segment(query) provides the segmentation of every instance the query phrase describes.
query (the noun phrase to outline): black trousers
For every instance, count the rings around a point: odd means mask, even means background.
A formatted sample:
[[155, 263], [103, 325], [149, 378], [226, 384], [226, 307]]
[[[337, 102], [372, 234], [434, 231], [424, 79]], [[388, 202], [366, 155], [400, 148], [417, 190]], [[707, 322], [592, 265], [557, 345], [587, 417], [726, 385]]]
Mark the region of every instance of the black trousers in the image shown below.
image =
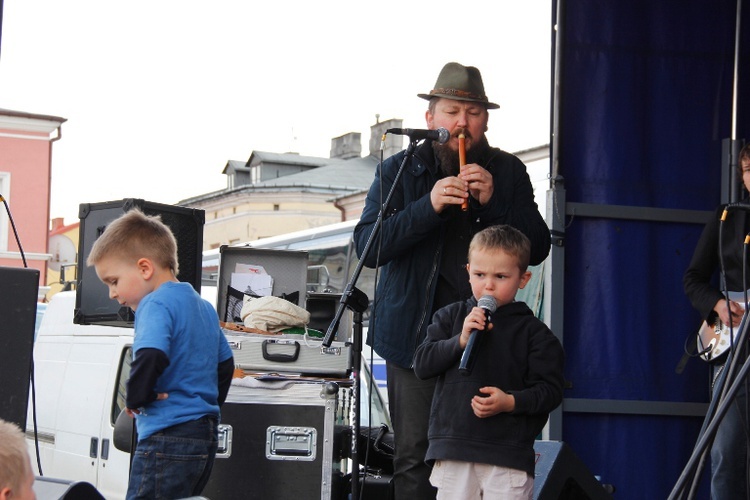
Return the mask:
[[411, 369], [405, 369], [386, 361], [387, 382], [389, 409], [394, 430], [395, 455], [394, 460], [394, 479], [395, 500], [435, 500], [437, 490], [428, 482], [432, 469], [424, 462], [428, 444], [428, 430], [430, 410], [436, 379], [420, 380]]

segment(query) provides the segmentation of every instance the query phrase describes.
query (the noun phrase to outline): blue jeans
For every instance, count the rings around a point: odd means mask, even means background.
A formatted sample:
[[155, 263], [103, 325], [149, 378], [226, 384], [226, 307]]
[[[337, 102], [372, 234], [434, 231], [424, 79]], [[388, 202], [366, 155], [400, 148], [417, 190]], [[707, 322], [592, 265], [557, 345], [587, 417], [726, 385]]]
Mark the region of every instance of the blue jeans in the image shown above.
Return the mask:
[[210, 476], [218, 445], [217, 424], [216, 418], [207, 416], [202, 418], [167, 428], [138, 442], [133, 458], [127, 495], [126, 499], [177, 499], [200, 495]]
[[[711, 449], [711, 496], [713, 500], [735, 500], [747, 498], [748, 465], [748, 447], [750, 443], [748, 436], [747, 403], [747, 382], [740, 387], [734, 400], [719, 425]], [[718, 397], [718, 386], [714, 391], [714, 397]]]
[[389, 408], [393, 425], [395, 450], [394, 459], [394, 491], [396, 500], [435, 500], [437, 490], [430, 483], [431, 468], [424, 462], [428, 445], [428, 429], [431, 404], [437, 379], [419, 380], [411, 369], [405, 369], [387, 361], [387, 387], [389, 398]]

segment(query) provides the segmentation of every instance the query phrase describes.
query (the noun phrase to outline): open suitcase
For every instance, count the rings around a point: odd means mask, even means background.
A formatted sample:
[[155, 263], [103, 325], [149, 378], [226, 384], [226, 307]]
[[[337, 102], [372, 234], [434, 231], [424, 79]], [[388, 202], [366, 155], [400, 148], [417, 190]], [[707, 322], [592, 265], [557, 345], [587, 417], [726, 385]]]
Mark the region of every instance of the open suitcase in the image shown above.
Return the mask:
[[[220, 257], [217, 296], [217, 308], [221, 321], [231, 325], [241, 324], [240, 312], [244, 295], [258, 291], [285, 299], [303, 308], [314, 306], [311, 316], [315, 321], [314, 327], [326, 331], [335, 311], [340, 295], [331, 293], [327, 301], [323, 294], [314, 294], [309, 304], [306, 284], [308, 256], [305, 251], [296, 251], [223, 246], [220, 250]], [[304, 333], [267, 335], [256, 333], [239, 332], [227, 327], [224, 332], [232, 348], [236, 366], [248, 372], [300, 374], [344, 378], [350, 376], [352, 364], [350, 343], [346, 341], [348, 336], [347, 327], [349, 323], [343, 321], [330, 347], [322, 347], [322, 338], [316, 338]], [[253, 270], [248, 274], [259, 274], [261, 269], [265, 275], [251, 282], [256, 276], [241, 276], [238, 270]]]

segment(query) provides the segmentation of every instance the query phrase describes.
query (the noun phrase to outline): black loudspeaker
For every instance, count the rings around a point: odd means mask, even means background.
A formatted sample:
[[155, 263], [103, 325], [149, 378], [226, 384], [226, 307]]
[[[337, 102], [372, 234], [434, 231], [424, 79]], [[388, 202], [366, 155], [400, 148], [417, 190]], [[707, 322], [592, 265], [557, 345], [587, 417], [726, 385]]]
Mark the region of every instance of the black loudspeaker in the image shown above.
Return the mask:
[[534, 445], [536, 458], [533, 500], [612, 500], [613, 486], [605, 485], [598, 481], [585, 465], [565, 443], [552, 441], [543, 441], [537, 440]]
[[[316, 293], [308, 292], [306, 298], [305, 308], [310, 314], [310, 320], [307, 327], [326, 333], [334, 318], [341, 301], [342, 293]], [[352, 335], [352, 316], [350, 310], [346, 309], [340, 321], [333, 340], [342, 341], [348, 341]]]
[[38, 500], [104, 500], [104, 498], [93, 485], [87, 482], [77, 482], [59, 479], [36, 476], [33, 488], [35, 494]]
[[85, 204], [79, 205], [79, 215], [78, 282], [76, 290], [76, 302], [74, 314], [74, 324], [98, 324], [114, 326], [133, 326], [134, 315], [130, 307], [121, 307], [116, 300], [110, 299], [107, 287], [98, 279], [94, 267], [86, 267], [86, 261], [95, 240], [101, 235], [108, 224], [130, 210], [136, 208], [150, 216], [159, 215], [161, 219], [172, 231], [177, 241], [178, 249], [178, 281], [190, 283], [199, 293], [201, 285], [203, 230], [205, 215], [204, 210], [155, 203], [137, 199], [125, 199], [117, 201]]
[[18, 425], [21, 429], [25, 431], [35, 326], [37, 301], [40, 274], [39, 270], [24, 268], [0, 267], [0, 285], [3, 291], [0, 302], [0, 352], [4, 358], [0, 362], [0, 418]]

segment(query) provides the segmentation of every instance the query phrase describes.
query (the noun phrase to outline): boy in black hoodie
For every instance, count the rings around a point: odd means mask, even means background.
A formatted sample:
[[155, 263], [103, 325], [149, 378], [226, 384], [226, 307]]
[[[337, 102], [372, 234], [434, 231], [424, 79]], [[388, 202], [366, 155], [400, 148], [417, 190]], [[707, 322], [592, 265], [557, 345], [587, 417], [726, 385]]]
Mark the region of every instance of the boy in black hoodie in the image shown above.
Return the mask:
[[[525, 286], [532, 275], [527, 271], [530, 249], [529, 239], [510, 225], [491, 226], [476, 234], [470, 244], [467, 267], [474, 298], [444, 307], [435, 313], [424, 343], [416, 350], [413, 369], [420, 379], [438, 377], [430, 417], [427, 463], [433, 465], [430, 481], [438, 490], [438, 499], [466, 498], [532, 499], [533, 494], [534, 458], [533, 442], [543, 428], [551, 411], [562, 402], [564, 352], [559, 341], [544, 323], [537, 319], [525, 303], [514, 301], [517, 290]], [[475, 342], [469, 349], [469, 364], [460, 362], [474, 330]]]

